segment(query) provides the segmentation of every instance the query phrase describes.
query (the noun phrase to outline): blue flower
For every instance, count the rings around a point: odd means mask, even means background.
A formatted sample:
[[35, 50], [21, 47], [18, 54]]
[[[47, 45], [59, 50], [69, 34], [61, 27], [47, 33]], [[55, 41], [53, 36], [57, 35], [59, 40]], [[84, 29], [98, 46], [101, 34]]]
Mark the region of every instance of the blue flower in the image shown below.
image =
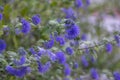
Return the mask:
[[33, 55], [37, 53], [34, 49], [34, 48], [31, 47], [29, 50]]
[[0, 15], [0, 22], [3, 18], [3, 16], [1, 12]]
[[69, 19], [65, 20], [64, 24], [65, 22], [65, 29], [68, 29], [74, 26], [75, 24], [75, 23], [72, 19]]
[[15, 58], [14, 62], [17, 66], [25, 64], [26, 60], [26, 57], [25, 56], [21, 56], [20, 60], [17, 61]]
[[82, 0], [75, 0], [75, 5], [78, 9], [79, 8], [82, 6]]
[[21, 31], [19, 28], [15, 28], [15, 34], [18, 35], [22, 32]]
[[52, 36], [50, 34], [50, 40], [49, 40], [46, 42], [44, 42], [44, 48], [49, 49], [51, 49], [52, 48], [54, 44], [54, 40]]
[[80, 32], [80, 30], [78, 26], [76, 25], [75, 25], [71, 28], [66, 30], [65, 38], [66, 37], [68, 39], [74, 39], [79, 36]]
[[75, 61], [73, 66], [76, 70], [79, 66], [80, 65], [76, 62]]
[[63, 37], [59, 36], [58, 36], [57, 35], [56, 40], [60, 45], [61, 46], [63, 46], [65, 43], [65, 39]]
[[74, 20], [75, 19], [76, 19], [74, 10], [70, 7], [71, 8], [65, 9], [67, 8], [62, 8], [62, 11], [66, 14], [66, 18], [70, 18]]
[[6, 49], [6, 45], [7, 46], [5, 41], [1, 39], [0, 40], [0, 53], [1, 53]]
[[93, 67], [90, 71], [90, 74], [92, 78], [98, 80], [99, 76], [97, 70], [94, 68]]
[[111, 53], [113, 48], [111, 43], [107, 43], [106, 46], [106, 51], [109, 53]]
[[120, 80], [120, 73], [116, 71], [113, 73], [114, 79], [115, 80]]
[[89, 63], [88, 65], [88, 61], [87, 61], [85, 56], [83, 56], [85, 55], [81, 56], [81, 61], [84, 67], [88, 67]]
[[32, 20], [33, 24], [38, 25], [41, 21], [40, 17], [38, 16], [40, 15], [34, 15], [32, 18]]
[[86, 34], [82, 34], [81, 39], [81, 40], [86, 41], [87, 39], [87, 38]]
[[25, 19], [21, 19], [22, 27], [21, 31], [25, 34], [27, 34], [31, 31], [31, 27], [30, 23], [26, 20]]
[[49, 61], [44, 64], [46, 65], [44, 65], [40, 62], [38, 60], [38, 69], [41, 74], [43, 74], [47, 72], [47, 70], [48, 72], [51, 66], [51, 63]]
[[65, 64], [66, 62], [66, 58], [63, 52], [56, 52], [56, 57], [59, 63], [61, 64]]
[[16, 76], [20, 78], [24, 77], [25, 75], [31, 72], [31, 68], [27, 66], [22, 67], [18, 68], [13, 68], [13, 67], [8, 65], [8, 67], [7, 65], [5, 69], [9, 72], [7, 73], [11, 73], [9, 74]]
[[118, 46], [120, 46], [120, 36], [119, 35], [115, 35], [114, 38]]
[[66, 53], [69, 53], [67, 54], [72, 55], [74, 52], [72, 48], [71, 47], [67, 47], [66, 49]]
[[88, 6], [90, 5], [90, 0], [86, 0], [87, 7]]
[[5, 35], [9, 35], [10, 27], [5, 27], [4, 26], [3, 31]]
[[57, 59], [55, 54], [49, 50], [50, 51], [47, 51], [49, 57], [52, 62], [55, 62]]
[[64, 75], [66, 76], [70, 76], [71, 74], [71, 69], [69, 65], [67, 64], [65, 64], [64, 67]]
[[18, 53], [21, 55], [26, 55], [27, 53], [27, 51], [22, 47], [21, 46], [18, 50]]

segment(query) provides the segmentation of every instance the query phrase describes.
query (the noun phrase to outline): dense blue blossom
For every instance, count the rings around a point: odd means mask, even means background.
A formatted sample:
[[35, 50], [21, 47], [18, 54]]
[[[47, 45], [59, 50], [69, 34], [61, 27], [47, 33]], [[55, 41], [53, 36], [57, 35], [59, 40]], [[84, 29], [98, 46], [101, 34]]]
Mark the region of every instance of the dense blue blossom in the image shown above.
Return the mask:
[[75, 19], [76, 19], [75, 13], [73, 9], [71, 7], [67, 9], [66, 8], [62, 8], [62, 11], [66, 14], [66, 18], [70, 18], [74, 20]]
[[107, 43], [106, 46], [106, 51], [109, 53], [111, 53], [113, 48], [111, 43]]
[[33, 24], [38, 25], [41, 21], [40, 17], [38, 16], [40, 15], [34, 15], [32, 18], [32, 20]]
[[99, 75], [96, 69], [94, 68], [93, 67], [90, 71], [90, 74], [93, 79], [98, 80], [99, 79]]
[[72, 48], [71, 47], [67, 47], [66, 49], [66, 53], [70, 55], [72, 55], [74, 52]]
[[6, 45], [7, 46], [5, 41], [1, 39], [0, 40], [0, 53], [1, 53], [6, 49]]
[[65, 43], [65, 39], [61, 36], [57, 36], [56, 38], [56, 42], [57, 42], [61, 45], [59, 46], [63, 46]]
[[85, 56], [83, 56], [85, 55], [81, 56], [81, 61], [84, 67], [88, 67], [88, 65], [89, 65], [87, 60]]
[[26, 57], [25, 56], [21, 56], [20, 60], [16, 60], [15, 58], [14, 62], [15, 64], [19, 66], [19, 65], [23, 65], [26, 61]]
[[1, 12], [0, 15], [0, 22], [3, 18], [3, 16]]
[[69, 65], [67, 64], [65, 64], [64, 67], [64, 75], [67, 76], [71, 75], [71, 69]]
[[29, 22], [27, 20], [23, 19], [21, 19], [22, 26], [21, 30], [24, 34], [28, 34], [31, 30], [31, 26]]
[[115, 80], [120, 80], [120, 73], [116, 71], [113, 73], [114, 79]]
[[7, 73], [11, 73], [9, 74], [22, 78], [23, 77], [27, 74], [31, 72], [31, 68], [27, 66], [22, 67], [18, 68], [13, 68], [13, 67], [8, 65], [8, 67], [7, 65], [5, 69], [9, 72]]
[[71, 28], [66, 30], [65, 38], [66, 37], [68, 39], [74, 39], [79, 36], [80, 32], [80, 28], [76, 25], [75, 25]]
[[75, 5], [78, 9], [79, 8], [82, 6], [82, 0], [75, 0]]
[[56, 52], [56, 57], [59, 63], [64, 64], [66, 63], [66, 58], [63, 52]]
[[53, 47], [54, 43], [54, 39], [50, 34], [50, 40], [49, 40], [46, 42], [44, 42], [44, 48], [49, 49]]

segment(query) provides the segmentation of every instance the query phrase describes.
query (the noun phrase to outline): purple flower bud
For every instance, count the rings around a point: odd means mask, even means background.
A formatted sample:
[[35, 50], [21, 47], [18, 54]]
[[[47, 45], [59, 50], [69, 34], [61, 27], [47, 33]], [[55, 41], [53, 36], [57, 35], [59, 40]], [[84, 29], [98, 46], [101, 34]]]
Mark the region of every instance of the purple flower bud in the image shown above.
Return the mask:
[[71, 47], [67, 47], [66, 49], [66, 53], [70, 55], [72, 55], [74, 52], [72, 48]]
[[22, 27], [21, 31], [25, 34], [27, 34], [31, 31], [31, 27], [30, 23], [26, 20], [25, 19], [21, 19]]
[[88, 67], [89, 63], [88, 65], [88, 61], [87, 61], [85, 56], [83, 56], [85, 55], [81, 56], [81, 61], [84, 67]]
[[65, 64], [66, 62], [66, 58], [63, 52], [56, 52], [56, 57], [59, 63], [61, 64]]
[[41, 20], [39, 16], [40, 15], [34, 15], [32, 18], [32, 20], [33, 24], [37, 25], [40, 24]]
[[93, 67], [90, 71], [90, 74], [93, 79], [98, 80], [99, 78], [99, 76], [97, 70], [94, 68]]
[[64, 67], [64, 72], [65, 76], [70, 76], [71, 74], [71, 69], [69, 65], [67, 64], [65, 64]]
[[5, 41], [1, 39], [0, 40], [0, 53], [1, 53], [6, 49], [6, 45], [7, 46]]
[[75, 0], [75, 5], [78, 9], [79, 8], [82, 6], [82, 0]]
[[107, 43], [106, 46], [106, 51], [109, 53], [111, 53], [113, 48], [111, 43]]
[[4, 14], [0, 13], [0, 22], [3, 18], [3, 15]]

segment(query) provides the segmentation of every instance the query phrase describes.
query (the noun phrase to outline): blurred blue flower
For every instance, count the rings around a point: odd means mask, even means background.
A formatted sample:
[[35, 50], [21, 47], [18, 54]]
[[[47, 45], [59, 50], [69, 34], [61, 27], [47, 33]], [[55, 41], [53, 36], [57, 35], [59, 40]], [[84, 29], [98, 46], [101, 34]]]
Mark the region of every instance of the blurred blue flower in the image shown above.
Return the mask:
[[74, 52], [72, 48], [71, 47], [67, 47], [66, 49], [66, 53], [70, 55], [72, 55]]
[[84, 67], [88, 67], [88, 65], [89, 65], [87, 60], [85, 56], [83, 56], [85, 55], [81, 56], [81, 61]]
[[21, 46], [18, 50], [18, 53], [21, 55], [26, 55], [27, 53], [27, 51], [22, 47]]
[[120, 73], [116, 71], [113, 73], [114, 79], [115, 80], [120, 80]]
[[69, 65], [67, 64], [65, 64], [64, 67], [64, 75], [66, 76], [70, 76], [71, 74], [71, 69]]
[[81, 39], [81, 40], [86, 41], [87, 39], [87, 38], [86, 34], [82, 34]]
[[65, 25], [65, 29], [68, 29], [74, 26], [75, 24], [75, 22], [71, 19], [67, 19], [65, 22], [65, 23], [64, 27]]
[[44, 42], [44, 48], [49, 49], [51, 49], [53, 47], [54, 43], [54, 39], [50, 34], [50, 40], [49, 40], [46, 42]]
[[90, 4], [90, 0], [86, 0], [86, 5], [89, 6]]
[[59, 46], [63, 46], [65, 43], [65, 39], [61, 36], [57, 36], [56, 38], [56, 42], [57, 42], [61, 45]]
[[10, 73], [12, 75], [13, 75], [20, 78], [24, 77], [25, 75], [31, 72], [31, 68], [27, 66], [22, 67], [18, 68], [13, 68], [13, 67], [8, 65], [8, 67], [7, 65], [5, 69], [9, 72], [7, 73]]
[[75, 25], [71, 28], [66, 30], [65, 38], [66, 37], [68, 39], [74, 39], [79, 36], [80, 32], [80, 28], [76, 25]]
[[111, 43], [107, 43], [106, 46], [106, 51], [109, 53], [111, 53], [113, 48]]
[[44, 64], [46, 65], [44, 65], [40, 62], [38, 60], [38, 69], [41, 74], [43, 74], [47, 72], [47, 70], [48, 72], [51, 66], [51, 63], [49, 61]]
[[16, 60], [15, 58], [14, 62], [17, 66], [25, 64], [26, 60], [26, 57], [25, 56], [21, 56], [20, 60]]
[[90, 71], [90, 74], [93, 79], [98, 80], [99, 79], [99, 75], [96, 69], [94, 68], [93, 67]]
[[9, 35], [10, 27], [5, 27], [4, 26], [3, 31], [5, 35]]
[[61, 64], [65, 64], [66, 62], [66, 58], [64, 54], [65, 53], [58, 51], [60, 52], [56, 52], [56, 57], [59, 63]]
[[75, 0], [75, 6], [78, 8], [82, 7], [82, 0]]
[[3, 18], [3, 15], [4, 14], [0, 13], [0, 22]]
[[52, 62], [55, 62], [57, 59], [56, 55], [51, 51], [49, 51], [51, 50], [47, 51], [49, 57]]
[[18, 35], [22, 32], [21, 31], [19, 28], [15, 28], [15, 34]]
[[76, 70], [79, 66], [78, 62], [74, 62], [73, 68], [74, 67]]
[[6, 45], [7, 46], [5, 41], [1, 39], [0, 40], [0, 53], [1, 53], [6, 49]]
[[37, 53], [34, 49], [34, 48], [31, 47], [29, 50], [33, 55]]
[[120, 46], [120, 36], [119, 35], [115, 35], [114, 38], [118, 46]]
[[22, 25], [22, 29], [21, 30], [24, 34], [28, 34], [31, 30], [31, 26], [29, 22], [23, 18], [21, 20]]
[[32, 20], [33, 24], [37, 25], [40, 24], [41, 20], [39, 16], [40, 15], [34, 15], [32, 18]]
[[65, 13], [66, 17], [66, 18], [70, 18], [74, 20], [75, 18], [76, 20], [75, 12], [71, 7], [67, 9], [66, 8], [62, 8], [62, 11]]

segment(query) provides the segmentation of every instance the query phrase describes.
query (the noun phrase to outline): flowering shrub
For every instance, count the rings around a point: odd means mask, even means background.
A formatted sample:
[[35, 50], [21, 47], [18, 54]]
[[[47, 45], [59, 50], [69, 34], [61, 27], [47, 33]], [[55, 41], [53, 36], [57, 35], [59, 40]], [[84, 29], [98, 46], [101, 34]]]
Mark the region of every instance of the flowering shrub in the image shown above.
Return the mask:
[[[120, 80], [119, 63], [119, 55], [115, 54], [119, 52], [120, 42], [120, 35], [119, 31], [114, 31], [114, 33], [109, 33], [100, 27], [99, 23], [99, 20], [92, 28], [87, 18], [89, 17], [88, 13], [90, 5], [91, 5], [90, 0], [84, 0], [86, 1], [78, 0], [69, 1], [67, 0], [61, 0], [60, 3], [65, 3], [69, 5], [69, 7], [60, 7], [54, 8], [58, 4], [56, 1], [48, 0], [45, 1], [39, 0], [45, 4], [43, 5], [41, 4], [43, 8], [47, 8], [50, 6], [54, 14], [51, 14], [49, 19], [46, 12], [50, 9], [45, 9], [44, 15], [41, 13], [44, 17], [44, 18], [40, 15], [38, 10], [41, 6], [37, 5], [39, 1], [32, 1], [34, 0], [28, 1], [17, 1], [12, 0], [8, 1], [4, 0], [7, 2], [1, 1], [5, 5], [0, 7], [0, 29], [1, 27], [0, 36], [0, 72], [1, 76], [0, 80]], [[23, 2], [26, 5], [30, 4], [29, 8], [27, 7], [22, 7]], [[54, 15], [57, 11], [53, 8], [61, 10], [57, 12], [61, 15], [58, 16], [58, 14]], [[15, 5], [18, 10], [12, 11]], [[23, 8], [22, 11], [19, 11], [19, 7]], [[7, 14], [8, 10], [11, 11], [8, 13], [14, 13], [12, 14]], [[13, 14], [18, 15], [15, 18], [13, 15]], [[89, 37], [89, 33], [92, 37]], [[44, 10], [39, 9], [44, 12]], [[92, 32], [90, 33], [91, 28]], [[33, 7], [30, 6], [34, 5]], [[117, 55], [118, 57], [114, 56]], [[102, 37], [105, 36], [105, 38]]]

